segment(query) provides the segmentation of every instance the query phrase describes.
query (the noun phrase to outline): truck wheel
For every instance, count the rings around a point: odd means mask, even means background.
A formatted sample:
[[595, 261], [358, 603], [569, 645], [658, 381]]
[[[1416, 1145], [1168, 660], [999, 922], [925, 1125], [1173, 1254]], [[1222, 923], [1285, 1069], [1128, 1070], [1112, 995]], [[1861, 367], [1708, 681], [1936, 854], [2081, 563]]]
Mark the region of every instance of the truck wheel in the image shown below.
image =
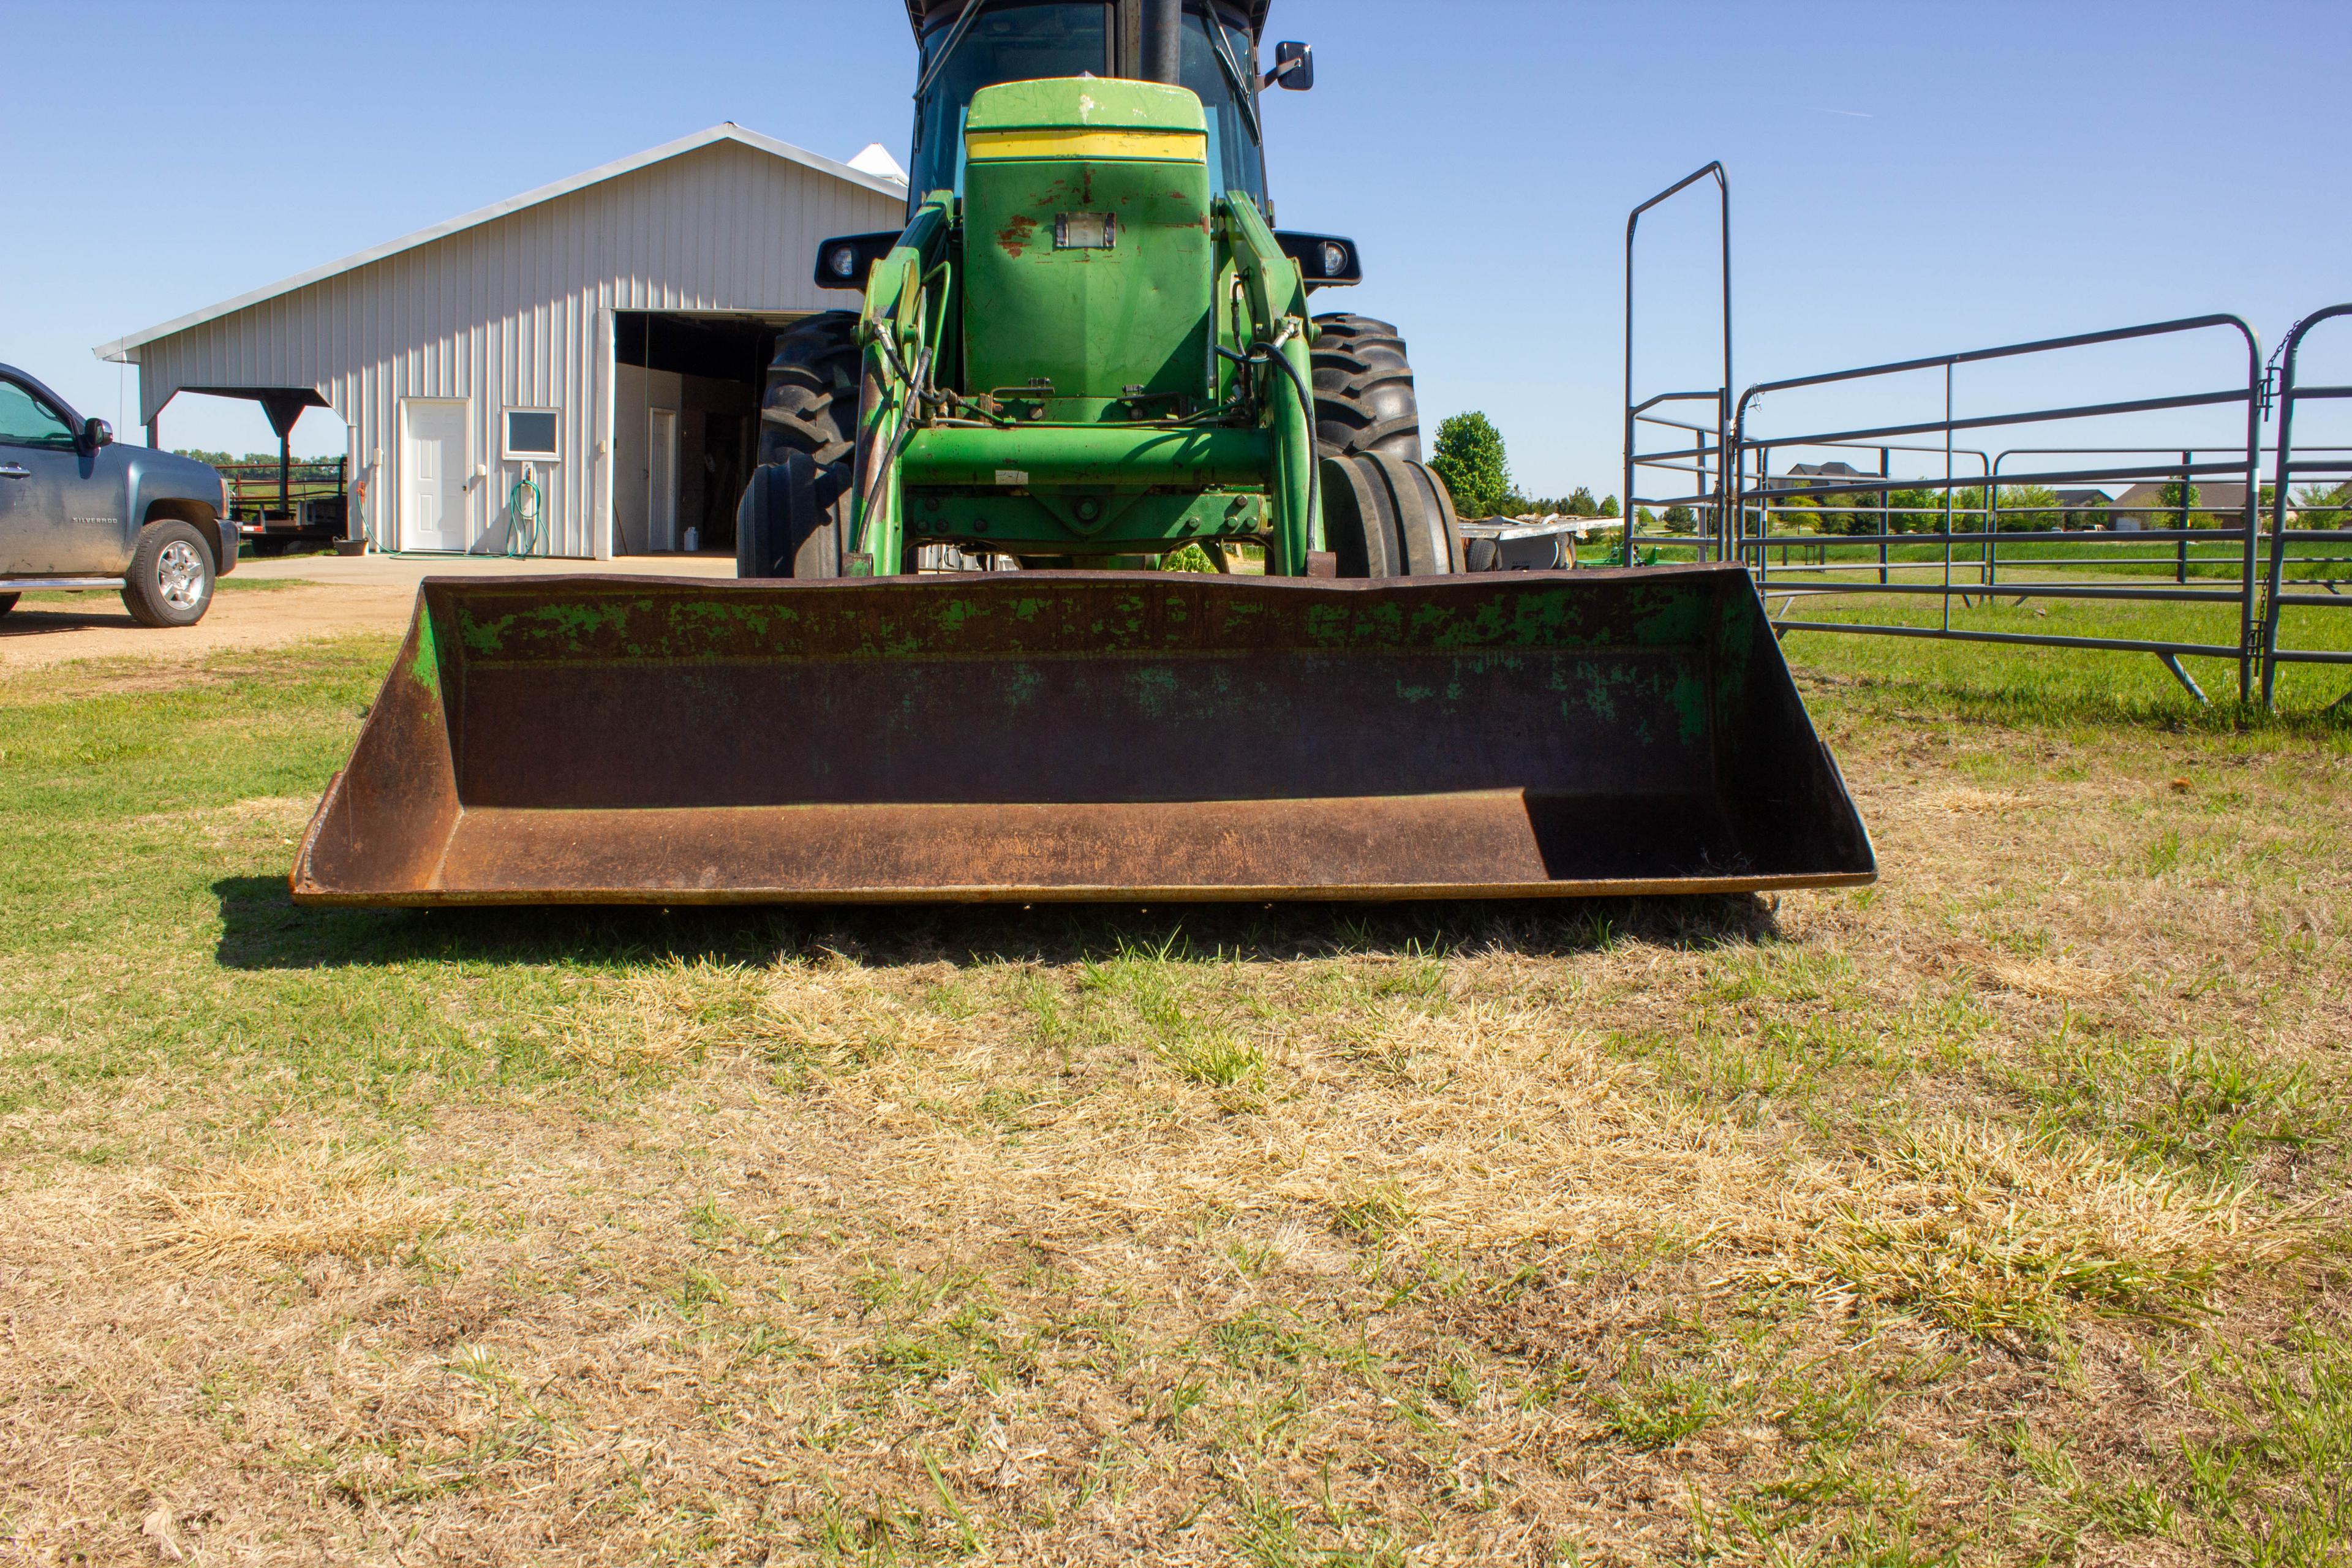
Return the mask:
[[841, 576], [841, 531], [838, 521], [848, 467], [845, 462], [822, 469], [808, 453], [789, 449], [781, 461], [762, 465], [754, 471], [739, 505], [736, 531], [738, 576], [744, 579], [833, 578]]
[[174, 519], [150, 523], [142, 532], [126, 575], [121, 598], [133, 620], [150, 627], [193, 626], [204, 616], [213, 597], [215, 565], [208, 547], [193, 526]]
[[16, 605], [20, 595], [16, 593], [0, 594], [0, 616], [4, 616]]
[[1326, 543], [1337, 556], [1339, 574], [1346, 578], [1450, 575], [1464, 570], [1462, 542], [1451, 501], [1442, 479], [1420, 462], [1402, 460], [1385, 452], [1325, 458], [1320, 466], [1322, 512]]
[[1422, 451], [1415, 390], [1404, 342], [1391, 324], [1352, 313], [1339, 312], [1315, 317], [1318, 337], [1311, 354], [1318, 447], [1328, 456], [1378, 451], [1409, 461], [1420, 461]]

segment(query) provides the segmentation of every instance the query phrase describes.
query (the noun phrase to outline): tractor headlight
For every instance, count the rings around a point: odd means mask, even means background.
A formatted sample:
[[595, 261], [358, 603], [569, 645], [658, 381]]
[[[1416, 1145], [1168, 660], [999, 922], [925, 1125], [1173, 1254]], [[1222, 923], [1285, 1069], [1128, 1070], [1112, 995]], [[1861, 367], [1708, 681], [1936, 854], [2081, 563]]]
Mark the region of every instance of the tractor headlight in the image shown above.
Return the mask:
[[1347, 247], [1339, 242], [1327, 240], [1320, 246], [1320, 255], [1323, 265], [1323, 277], [1341, 277], [1348, 271], [1349, 258]]
[[857, 247], [852, 244], [844, 243], [835, 246], [829, 251], [827, 258], [828, 268], [835, 277], [846, 280], [854, 278], [857, 256]]

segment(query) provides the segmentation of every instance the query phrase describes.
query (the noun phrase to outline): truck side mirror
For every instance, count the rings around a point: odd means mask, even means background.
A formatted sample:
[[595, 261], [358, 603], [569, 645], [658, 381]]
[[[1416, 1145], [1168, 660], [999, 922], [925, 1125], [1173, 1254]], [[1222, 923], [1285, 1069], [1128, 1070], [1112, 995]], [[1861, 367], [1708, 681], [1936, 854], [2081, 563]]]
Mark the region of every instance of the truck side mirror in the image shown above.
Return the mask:
[[110, 426], [101, 418], [91, 416], [85, 420], [82, 434], [84, 445], [93, 451], [112, 443], [114, 437]]
[[1279, 86], [1288, 90], [1307, 90], [1315, 84], [1312, 45], [1295, 41], [1277, 43], [1275, 68], [1265, 74], [1261, 87]]

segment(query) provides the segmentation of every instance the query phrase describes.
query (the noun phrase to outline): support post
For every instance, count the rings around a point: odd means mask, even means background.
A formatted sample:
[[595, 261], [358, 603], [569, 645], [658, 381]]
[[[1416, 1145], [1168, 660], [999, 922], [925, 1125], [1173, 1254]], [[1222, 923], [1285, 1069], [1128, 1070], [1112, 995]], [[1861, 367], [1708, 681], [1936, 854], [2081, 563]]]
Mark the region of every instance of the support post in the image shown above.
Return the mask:
[[1879, 583], [1884, 585], [1889, 582], [1889, 548], [1887, 538], [1890, 529], [1889, 494], [1884, 481], [1891, 477], [1890, 448], [1883, 447], [1879, 450], [1879, 476], [1882, 479], [1882, 488], [1878, 495], [1879, 506], [1878, 528]]
[[2188, 450], [2181, 453], [2182, 470], [2180, 477], [2176, 527], [2182, 536], [2176, 542], [2176, 583], [2186, 584], [2189, 547], [2186, 535], [2190, 527], [2190, 510], [2189, 499], [2193, 489], [2191, 469], [2193, 454]]

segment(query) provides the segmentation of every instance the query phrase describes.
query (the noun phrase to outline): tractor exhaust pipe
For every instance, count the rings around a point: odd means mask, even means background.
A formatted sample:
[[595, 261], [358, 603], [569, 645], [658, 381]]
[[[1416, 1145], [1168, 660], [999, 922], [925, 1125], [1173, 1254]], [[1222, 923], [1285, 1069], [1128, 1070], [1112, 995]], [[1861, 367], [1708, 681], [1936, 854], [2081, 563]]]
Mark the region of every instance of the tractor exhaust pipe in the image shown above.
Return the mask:
[[1181, 86], [1182, 0], [1143, 0], [1141, 77], [1145, 80]]

